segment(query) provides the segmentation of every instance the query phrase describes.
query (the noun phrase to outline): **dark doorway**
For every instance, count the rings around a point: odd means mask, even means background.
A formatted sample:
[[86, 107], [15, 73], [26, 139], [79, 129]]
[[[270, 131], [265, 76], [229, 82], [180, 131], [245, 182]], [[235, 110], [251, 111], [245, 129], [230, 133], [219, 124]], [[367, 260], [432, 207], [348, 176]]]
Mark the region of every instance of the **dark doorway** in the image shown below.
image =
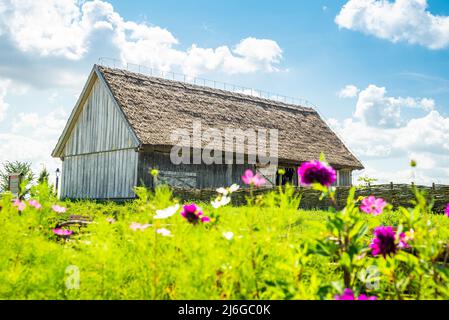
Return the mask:
[[285, 186], [286, 184], [295, 185], [295, 181], [294, 177], [295, 173], [295, 169], [293, 168], [278, 168], [286, 171], [284, 175], [280, 175], [278, 170], [276, 178], [276, 184], [279, 186]]

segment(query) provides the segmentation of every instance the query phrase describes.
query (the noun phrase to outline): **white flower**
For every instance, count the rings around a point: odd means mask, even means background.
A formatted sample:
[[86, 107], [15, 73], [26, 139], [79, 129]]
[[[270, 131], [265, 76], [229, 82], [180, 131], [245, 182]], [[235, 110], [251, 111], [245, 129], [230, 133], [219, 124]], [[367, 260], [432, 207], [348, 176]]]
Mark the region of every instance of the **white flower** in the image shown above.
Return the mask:
[[224, 238], [230, 241], [231, 240], [233, 239], [234, 235], [234, 233], [232, 232], [224, 232], [223, 235]]
[[227, 196], [229, 192], [228, 189], [221, 187], [222, 188], [218, 188], [217, 191], [216, 189], [217, 193], [221, 194], [225, 196]]
[[179, 210], [180, 206], [181, 205], [177, 204], [175, 205], [162, 210], [157, 210], [156, 212], [156, 216], [154, 216], [154, 219], [166, 219], [174, 215]]
[[155, 231], [159, 234], [160, 234], [165, 237], [172, 237], [171, 231], [167, 229], [163, 228], [162, 228]]
[[239, 190], [240, 188], [240, 186], [236, 184], [234, 184], [229, 187], [229, 192], [232, 193], [233, 193]]
[[217, 189], [217, 193], [222, 194], [224, 196], [226, 196], [235, 192], [240, 189], [240, 186], [236, 184], [234, 184], [227, 188], [222, 187]]
[[231, 198], [226, 196], [216, 198], [214, 201], [211, 201], [211, 204], [213, 208], [217, 209], [223, 206], [224, 206], [228, 205], [231, 201]]

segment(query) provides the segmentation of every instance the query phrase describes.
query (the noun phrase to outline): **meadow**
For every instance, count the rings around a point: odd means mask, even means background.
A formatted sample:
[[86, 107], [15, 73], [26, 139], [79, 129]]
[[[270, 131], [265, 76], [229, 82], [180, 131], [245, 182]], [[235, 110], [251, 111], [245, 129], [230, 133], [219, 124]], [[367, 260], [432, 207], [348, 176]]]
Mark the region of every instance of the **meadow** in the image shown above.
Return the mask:
[[[249, 197], [247, 206], [234, 207], [225, 200], [232, 197], [232, 189], [222, 189], [213, 203], [202, 203], [185, 206], [174, 199], [168, 186], [160, 186], [153, 191], [136, 187], [137, 200], [123, 204], [82, 201], [59, 201], [46, 184], [33, 186], [26, 200], [14, 200], [10, 194], [4, 194], [0, 201], [0, 299], [252, 299], [449, 299], [448, 269], [449, 218], [444, 215], [435, 215], [423, 196], [416, 190], [416, 198], [409, 208], [394, 209], [386, 203], [380, 213], [370, 214], [363, 211], [363, 199], [354, 199], [352, 193], [344, 210], [314, 211], [297, 210], [300, 200], [292, 187], [279, 188], [261, 197]], [[74, 216], [89, 217], [87, 225], [73, 225], [56, 228], [61, 223]], [[332, 190], [315, 184], [325, 195], [332, 197]]]

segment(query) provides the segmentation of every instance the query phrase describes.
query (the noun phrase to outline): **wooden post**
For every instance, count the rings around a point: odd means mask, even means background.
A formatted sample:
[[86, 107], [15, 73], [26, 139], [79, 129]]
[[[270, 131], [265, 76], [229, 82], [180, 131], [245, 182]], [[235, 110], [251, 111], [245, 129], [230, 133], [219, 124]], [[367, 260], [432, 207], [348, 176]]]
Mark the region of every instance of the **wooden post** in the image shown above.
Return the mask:
[[14, 174], [10, 174], [8, 178], [8, 191], [10, 191], [14, 196], [19, 197], [20, 193], [20, 185], [22, 181], [23, 177], [24, 176], [20, 173], [12, 173]]
[[434, 192], [436, 188], [435, 183], [432, 183], [432, 188]]

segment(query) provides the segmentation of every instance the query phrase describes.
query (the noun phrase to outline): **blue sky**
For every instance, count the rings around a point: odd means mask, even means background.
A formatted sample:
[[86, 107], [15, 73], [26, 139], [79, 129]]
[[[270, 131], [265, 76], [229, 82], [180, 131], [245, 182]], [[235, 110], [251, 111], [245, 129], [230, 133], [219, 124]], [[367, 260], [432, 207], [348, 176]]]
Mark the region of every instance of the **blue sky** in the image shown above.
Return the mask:
[[[13, 160], [32, 161], [36, 168], [44, 164], [52, 171], [60, 164], [49, 156], [92, 66], [100, 56], [108, 56], [132, 62], [179, 71], [188, 71], [195, 75], [296, 97], [304, 97], [315, 104], [334, 129], [365, 164], [368, 169], [362, 173], [386, 181], [429, 183], [449, 183], [449, 2], [444, 0], [379, 1], [375, 0], [307, 1], [174, 1], [82, 1], [63, 0], [25, 1], [0, 0], [0, 161]], [[406, 165], [412, 157], [418, 161], [418, 169], [413, 174]]]

